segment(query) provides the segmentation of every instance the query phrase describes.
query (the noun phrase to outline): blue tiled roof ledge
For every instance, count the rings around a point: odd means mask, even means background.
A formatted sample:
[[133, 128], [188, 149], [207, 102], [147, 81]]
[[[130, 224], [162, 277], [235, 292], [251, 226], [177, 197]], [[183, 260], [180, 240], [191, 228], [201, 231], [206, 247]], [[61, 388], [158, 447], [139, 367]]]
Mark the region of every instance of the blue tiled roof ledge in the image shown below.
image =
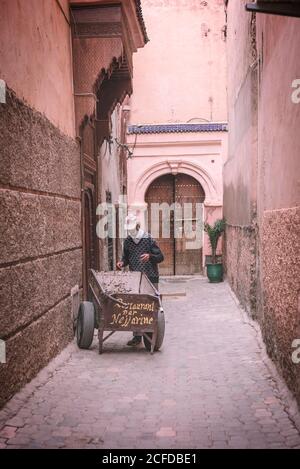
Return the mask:
[[227, 123], [190, 123], [186, 124], [182, 123], [183, 124], [156, 124], [134, 125], [128, 125], [128, 134], [143, 134], [166, 133], [173, 133], [196, 132], [228, 132], [228, 127]]

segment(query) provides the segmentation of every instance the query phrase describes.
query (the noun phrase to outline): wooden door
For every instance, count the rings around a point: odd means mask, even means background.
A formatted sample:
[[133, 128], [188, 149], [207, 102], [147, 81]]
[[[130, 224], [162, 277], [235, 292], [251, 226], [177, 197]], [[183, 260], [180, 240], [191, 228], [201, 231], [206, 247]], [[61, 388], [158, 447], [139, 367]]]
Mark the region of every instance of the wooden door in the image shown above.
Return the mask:
[[202, 204], [205, 198], [205, 194], [201, 186], [197, 180], [186, 174], [178, 174], [175, 178], [174, 184], [175, 186], [175, 202], [181, 206], [181, 211], [176, 218], [175, 223], [175, 230], [179, 231], [180, 236], [175, 238], [175, 271], [176, 275], [194, 274], [202, 272], [202, 225], [202, 213], [199, 206], [197, 210], [197, 204]]
[[[183, 174], [179, 174], [175, 176], [168, 174], [158, 178], [150, 185], [145, 198], [148, 205], [148, 227], [149, 231], [157, 240], [165, 258], [164, 262], [159, 267], [161, 275], [186, 275], [202, 272], [202, 233], [196, 237], [196, 233], [187, 233], [185, 228], [188, 221], [193, 230], [199, 229], [198, 218], [201, 217], [201, 211], [197, 212], [196, 205], [204, 202], [205, 194], [200, 184], [193, 177]], [[167, 238], [163, 236], [163, 224], [167, 222], [163, 217], [161, 212], [159, 212], [159, 219], [153, 215], [153, 208], [150, 207], [152, 203], [159, 204], [165, 203], [171, 206], [175, 203], [180, 207], [178, 212], [170, 211], [170, 236]], [[184, 203], [190, 204], [189, 210], [184, 210]], [[153, 223], [159, 226], [159, 230], [154, 229]]]

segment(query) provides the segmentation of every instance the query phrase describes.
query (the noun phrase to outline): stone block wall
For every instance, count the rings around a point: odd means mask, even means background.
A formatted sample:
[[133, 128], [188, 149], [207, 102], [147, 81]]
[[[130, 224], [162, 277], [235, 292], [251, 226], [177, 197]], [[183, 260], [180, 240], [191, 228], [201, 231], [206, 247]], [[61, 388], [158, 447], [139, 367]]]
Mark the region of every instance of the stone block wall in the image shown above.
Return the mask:
[[0, 104], [0, 146], [1, 150], [0, 167], [0, 338], [5, 341], [7, 364], [0, 364], [0, 406], [9, 399], [21, 386], [34, 377], [39, 370], [73, 338], [70, 290], [76, 285], [81, 286], [82, 265], [81, 214], [80, 187], [80, 154], [77, 142], [57, 129], [45, 116], [31, 108], [8, 89], [6, 104]]
[[254, 226], [236, 226], [228, 225], [226, 229], [225, 248], [224, 259], [225, 257], [225, 267], [226, 277], [232, 289], [238, 297], [241, 304], [253, 319], [256, 315], [257, 274], [256, 271], [256, 234]]
[[294, 391], [300, 403], [300, 364], [293, 363], [292, 358], [293, 349], [292, 344], [295, 339], [300, 339], [300, 299], [299, 290], [300, 268], [300, 207], [296, 208], [266, 211], [263, 218], [262, 229], [262, 238], [261, 259], [262, 265], [263, 305], [261, 323], [263, 335], [269, 355], [273, 358], [278, 365], [289, 386]]

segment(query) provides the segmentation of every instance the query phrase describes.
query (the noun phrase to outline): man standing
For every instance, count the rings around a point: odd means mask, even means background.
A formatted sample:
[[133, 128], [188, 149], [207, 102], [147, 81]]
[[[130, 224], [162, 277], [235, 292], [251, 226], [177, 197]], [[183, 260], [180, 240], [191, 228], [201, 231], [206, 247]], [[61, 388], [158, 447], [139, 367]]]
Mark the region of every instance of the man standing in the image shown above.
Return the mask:
[[[124, 242], [122, 260], [116, 264], [120, 270], [128, 265], [131, 272], [132, 271], [139, 271], [145, 273], [154, 286], [158, 288], [159, 279], [158, 264], [164, 260], [164, 257], [158, 245], [151, 235], [140, 228], [140, 225], [137, 221], [135, 216], [129, 215], [126, 219], [125, 225], [128, 235]], [[142, 338], [138, 333], [134, 333], [133, 339], [129, 341], [127, 345], [132, 346], [140, 344]]]

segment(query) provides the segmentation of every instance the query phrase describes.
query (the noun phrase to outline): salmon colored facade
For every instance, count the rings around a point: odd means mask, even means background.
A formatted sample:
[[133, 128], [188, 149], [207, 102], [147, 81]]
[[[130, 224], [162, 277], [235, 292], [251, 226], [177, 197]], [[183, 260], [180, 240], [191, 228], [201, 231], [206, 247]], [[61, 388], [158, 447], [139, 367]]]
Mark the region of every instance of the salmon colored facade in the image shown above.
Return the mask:
[[[224, 208], [227, 224], [225, 248], [227, 278], [245, 309], [259, 322], [268, 352], [300, 403], [300, 368], [293, 360], [294, 344], [300, 337], [299, 286], [300, 272], [299, 268], [300, 236], [299, 212], [300, 194], [299, 185], [300, 163], [300, 141], [299, 137], [300, 121], [300, 58], [299, 54], [300, 32], [300, 18], [287, 17], [260, 13], [255, 15], [245, 10], [246, 1], [231, 0], [227, 1], [228, 33], [228, 82], [229, 124], [231, 131], [229, 135], [229, 156], [224, 168]], [[278, 5], [277, 12], [285, 6]]]
[[87, 273], [90, 267], [109, 270], [118, 256], [119, 240], [98, 240], [96, 236], [96, 207], [100, 202], [116, 201], [127, 186], [125, 153], [115, 142], [115, 138], [124, 143], [126, 136], [127, 119], [123, 104], [125, 97], [132, 92], [132, 55], [148, 41], [139, 0], [122, 0], [117, 3], [109, 0], [70, 2], [66, 0], [0, 0], [0, 79], [5, 85], [5, 99], [0, 105], [0, 128], [1, 144], [0, 153], [0, 338], [6, 346], [6, 363], [0, 366], [0, 405], [7, 400], [68, 344], [73, 339], [73, 327], [80, 296], [87, 297]]
[[[131, 101], [130, 123], [128, 141], [133, 149], [133, 158], [128, 161], [128, 204], [142, 211], [148, 207], [145, 198], [149, 186], [162, 175], [171, 174], [184, 174], [189, 175], [200, 183], [205, 193], [204, 208], [204, 219], [210, 222], [222, 217], [223, 194], [222, 167], [227, 158], [227, 128], [225, 26], [226, 21], [223, 0], [214, 0], [207, 2], [192, 0], [143, 0], [142, 5], [150, 41], [146, 48], [138, 52], [134, 58], [134, 91]], [[210, 254], [210, 248], [205, 238], [201, 262], [204, 265], [206, 255]], [[142, 223], [145, 217], [141, 216]]]
[[[1, 78], [11, 85], [18, 96], [38, 111], [46, 115], [48, 119], [64, 133], [71, 137], [75, 136], [73, 88], [72, 59], [70, 29], [69, 0], [61, 0], [60, 3], [50, 0], [34, 0], [19, 2], [1, 0], [1, 37], [0, 52], [1, 60], [0, 64]], [[16, 18], [13, 23], [10, 18]], [[55, 36], [56, 42], [52, 41]]]

